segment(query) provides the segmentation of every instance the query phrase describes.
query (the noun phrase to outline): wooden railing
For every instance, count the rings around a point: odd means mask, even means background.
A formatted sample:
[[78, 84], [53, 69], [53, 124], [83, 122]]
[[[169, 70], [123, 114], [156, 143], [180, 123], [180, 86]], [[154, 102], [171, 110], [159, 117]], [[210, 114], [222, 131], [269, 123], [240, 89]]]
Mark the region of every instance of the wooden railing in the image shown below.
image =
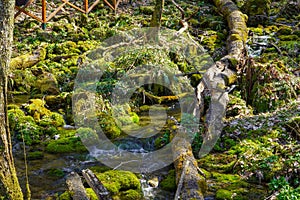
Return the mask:
[[[88, 14], [99, 2], [100, 4], [100, 0], [95, 0], [90, 6], [89, 3], [91, 3], [87, 0], [83, 0], [83, 5], [82, 7], [78, 7], [78, 6], [72, 3], [67, 0], [61, 0], [61, 2], [59, 6], [53, 11], [51, 11], [48, 15], [47, 10], [47, 2], [46, 0], [42, 0], [42, 4], [41, 17], [40, 17], [33, 13], [29, 11], [29, 5], [34, 4], [34, 0], [28, 0], [25, 5], [19, 6], [15, 6], [16, 11], [15, 16], [15, 18], [19, 16], [22, 12], [23, 13], [33, 18], [42, 23], [42, 28], [45, 29], [46, 27], [46, 23], [50, 20], [66, 5], [68, 5], [81, 12], [84, 13]], [[104, 0], [104, 1], [111, 9], [116, 10], [121, 0], [112, 0], [110, 3], [108, 0]]]

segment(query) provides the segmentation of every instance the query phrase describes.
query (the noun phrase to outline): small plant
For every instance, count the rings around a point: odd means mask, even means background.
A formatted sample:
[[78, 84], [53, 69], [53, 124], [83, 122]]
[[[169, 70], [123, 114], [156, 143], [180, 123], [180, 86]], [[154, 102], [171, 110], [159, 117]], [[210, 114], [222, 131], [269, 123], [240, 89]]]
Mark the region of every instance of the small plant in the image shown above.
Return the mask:
[[276, 178], [275, 178], [270, 182], [269, 187], [272, 191], [277, 191], [283, 188], [284, 187], [289, 185], [285, 178], [281, 176], [282, 177]]

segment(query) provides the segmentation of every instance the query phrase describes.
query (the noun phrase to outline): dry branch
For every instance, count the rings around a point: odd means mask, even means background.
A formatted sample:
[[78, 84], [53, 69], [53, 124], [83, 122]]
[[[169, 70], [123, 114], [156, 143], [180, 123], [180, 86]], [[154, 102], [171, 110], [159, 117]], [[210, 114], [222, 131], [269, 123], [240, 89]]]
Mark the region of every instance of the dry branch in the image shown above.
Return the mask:
[[109, 192], [103, 185], [92, 171], [88, 169], [84, 170], [82, 170], [83, 175], [87, 182], [89, 186], [93, 189], [96, 194], [98, 198], [98, 199], [105, 200], [112, 200], [112, 199]]

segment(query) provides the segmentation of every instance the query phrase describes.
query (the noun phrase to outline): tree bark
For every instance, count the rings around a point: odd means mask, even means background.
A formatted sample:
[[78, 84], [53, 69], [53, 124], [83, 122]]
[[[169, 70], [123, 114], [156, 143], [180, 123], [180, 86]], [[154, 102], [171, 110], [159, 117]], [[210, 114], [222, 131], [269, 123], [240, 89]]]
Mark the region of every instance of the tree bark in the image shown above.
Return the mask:
[[66, 182], [68, 186], [68, 188], [72, 195], [72, 199], [75, 200], [87, 200], [89, 199], [87, 195], [84, 187], [80, 177], [77, 173], [73, 172], [71, 172], [67, 177]]
[[[192, 151], [191, 144], [183, 138], [175, 139], [173, 147], [174, 164], [176, 175], [177, 191], [175, 195], [175, 199], [192, 199], [203, 200], [204, 198], [203, 196], [205, 192], [207, 187], [206, 185], [206, 181], [204, 176], [199, 174], [197, 161], [194, 157]], [[176, 134], [182, 134], [181, 132]]]
[[155, 7], [155, 9], [153, 13], [150, 25], [152, 27], [157, 27], [159, 28], [161, 26], [161, 22], [162, 14], [164, 6], [164, 0], [156, 0]]
[[0, 78], [0, 136], [1, 134], [0, 143], [0, 178], [5, 188], [7, 194], [10, 199], [15, 200], [23, 200], [23, 196], [18, 180], [15, 167], [13, 158], [12, 151], [11, 139], [8, 124], [7, 107], [7, 71], [9, 67], [11, 54], [11, 48], [13, 39], [14, 17], [14, 10], [15, 0], [2, 0], [0, 3], [0, 8], [1, 12], [0, 17]]

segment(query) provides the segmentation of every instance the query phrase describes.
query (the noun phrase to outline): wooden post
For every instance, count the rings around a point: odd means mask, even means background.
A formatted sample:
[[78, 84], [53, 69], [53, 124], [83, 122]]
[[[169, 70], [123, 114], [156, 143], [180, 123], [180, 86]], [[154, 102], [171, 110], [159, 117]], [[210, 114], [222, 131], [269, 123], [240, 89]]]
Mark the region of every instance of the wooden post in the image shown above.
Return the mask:
[[47, 5], [46, 0], [42, 0], [42, 29], [45, 30], [46, 28], [47, 17], [46, 14], [46, 7]]
[[88, 0], [85, 0], [85, 6], [84, 4], [85, 8], [85, 13], [87, 14], [89, 11], [89, 5]]

